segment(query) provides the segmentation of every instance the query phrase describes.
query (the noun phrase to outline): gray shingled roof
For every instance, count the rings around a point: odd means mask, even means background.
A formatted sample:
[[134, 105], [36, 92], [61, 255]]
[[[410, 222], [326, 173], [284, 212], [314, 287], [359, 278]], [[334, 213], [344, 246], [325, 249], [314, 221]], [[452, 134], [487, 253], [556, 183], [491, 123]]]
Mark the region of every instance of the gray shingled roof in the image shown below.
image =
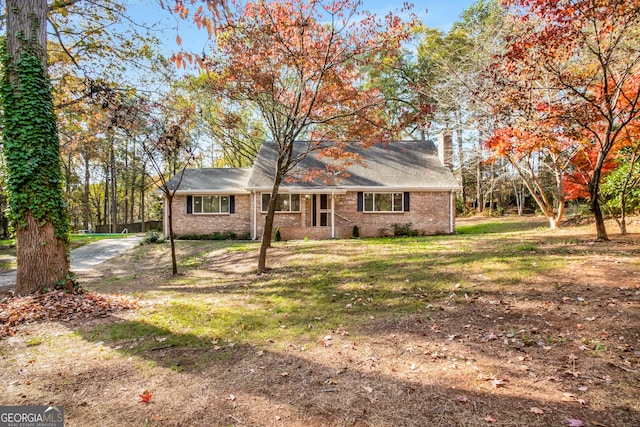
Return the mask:
[[[318, 159], [317, 153], [312, 152], [299, 164], [294, 173], [294, 180], [285, 182], [281, 185], [281, 191], [345, 191], [349, 189], [388, 190], [456, 190], [460, 188], [452, 172], [440, 162], [435, 144], [430, 141], [399, 141], [364, 149], [358, 146], [350, 147], [349, 150], [359, 155], [363, 164], [355, 164], [347, 168], [344, 174], [328, 182], [326, 178], [317, 178], [309, 183], [299, 179], [310, 170], [322, 170], [329, 164], [336, 163], [332, 159], [324, 158]], [[273, 184], [274, 167], [276, 156], [276, 151], [273, 143], [265, 142], [261, 147], [253, 168], [198, 168], [186, 169], [177, 193], [220, 193], [235, 194], [251, 190], [270, 190]], [[179, 176], [174, 176], [169, 182], [169, 188], [173, 190], [178, 181]], [[301, 151], [307, 145], [302, 141], [296, 148]]]
[[[433, 190], [458, 190], [459, 186], [452, 172], [440, 162], [435, 144], [430, 141], [401, 141], [382, 145], [378, 145], [365, 149], [357, 146], [348, 149], [361, 157], [364, 164], [357, 164], [347, 167], [347, 176], [328, 182], [320, 177], [309, 183], [298, 179], [292, 182], [284, 182], [281, 187], [281, 191], [292, 191], [308, 189], [344, 190], [357, 188], [373, 190], [378, 189]], [[272, 188], [276, 152], [274, 144], [266, 142], [262, 144], [246, 189], [252, 190], [263, 190]], [[301, 177], [310, 169], [323, 169], [334, 161], [326, 158], [318, 159], [316, 153], [310, 153], [299, 165], [293, 176]], [[296, 148], [303, 149], [306, 144], [301, 142]]]
[[[232, 194], [245, 192], [249, 178], [252, 172], [252, 168], [189, 168], [184, 171], [184, 175], [178, 189], [177, 193], [193, 193], [222, 192]], [[179, 181], [179, 174], [170, 179], [168, 183], [170, 190], [173, 190]]]

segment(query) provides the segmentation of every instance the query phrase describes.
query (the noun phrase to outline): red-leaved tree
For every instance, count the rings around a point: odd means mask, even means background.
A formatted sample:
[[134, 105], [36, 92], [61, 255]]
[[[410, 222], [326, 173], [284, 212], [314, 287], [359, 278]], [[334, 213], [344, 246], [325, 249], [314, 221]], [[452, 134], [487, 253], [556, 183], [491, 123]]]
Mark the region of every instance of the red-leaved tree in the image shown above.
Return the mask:
[[[271, 242], [276, 201], [280, 185], [305, 156], [315, 151], [338, 160], [354, 161], [348, 146], [355, 142], [365, 145], [392, 139], [395, 131], [388, 123], [397, 122], [388, 117], [385, 100], [380, 91], [368, 85], [368, 76], [364, 70], [371, 70], [371, 65], [384, 66], [384, 57], [396, 57], [402, 42], [408, 39], [410, 24], [391, 14], [381, 19], [374, 15], [360, 10], [363, 2], [351, 0], [314, 1], [292, 0], [274, 2], [262, 0], [240, 4], [218, 21], [215, 30], [216, 47], [202, 63], [208, 75], [208, 83], [211, 94], [242, 104], [252, 106], [264, 122], [278, 154], [273, 170], [274, 181], [264, 227], [257, 271], [262, 274], [266, 267], [266, 254]], [[294, 155], [294, 145], [304, 141], [303, 155]], [[181, 63], [185, 57], [176, 56], [176, 62]]]
[[567, 162], [566, 153], [563, 149], [567, 144], [561, 139], [542, 135], [533, 131], [520, 130], [512, 127], [495, 129], [493, 135], [484, 143], [490, 153], [490, 157], [501, 157], [508, 160], [522, 180], [540, 209], [548, 220], [551, 229], [557, 228], [564, 214], [565, 202], [565, 189], [563, 171]]
[[[640, 45], [637, 40], [640, 23], [640, 0], [609, 0], [605, 2], [597, 0], [504, 0], [517, 24], [516, 29], [507, 40], [506, 50], [502, 60], [502, 76], [516, 80], [524, 70], [537, 76], [538, 90], [552, 95], [554, 112], [558, 126], [554, 131], [574, 140], [574, 150], [584, 150], [591, 158], [587, 187], [591, 210], [594, 214], [598, 239], [608, 239], [600, 204], [600, 183], [605, 166], [623, 140], [626, 127], [640, 118], [640, 95], [637, 76], [640, 71]], [[527, 125], [532, 128], [544, 123], [535, 120]]]

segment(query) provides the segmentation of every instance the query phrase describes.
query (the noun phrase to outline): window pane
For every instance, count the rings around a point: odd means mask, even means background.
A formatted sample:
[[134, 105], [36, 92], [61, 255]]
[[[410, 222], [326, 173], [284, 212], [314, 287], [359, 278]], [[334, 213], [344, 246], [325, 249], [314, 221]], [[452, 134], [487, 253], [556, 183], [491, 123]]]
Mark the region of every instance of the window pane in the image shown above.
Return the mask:
[[202, 197], [203, 201], [203, 213], [209, 213], [213, 212], [213, 197], [211, 196], [204, 196]]
[[378, 211], [392, 211], [392, 196], [389, 192], [385, 194], [376, 194], [375, 201], [375, 210]]
[[266, 212], [268, 209], [269, 204], [270, 200], [270, 194], [266, 193], [263, 193], [262, 196], [262, 212]]
[[220, 211], [220, 202], [221, 196], [212, 196], [212, 213], [219, 213]]
[[193, 212], [196, 213], [202, 213], [202, 197], [196, 196], [194, 196], [193, 199]]
[[365, 193], [364, 196], [364, 211], [373, 211], [374, 209], [374, 195], [371, 193]]
[[229, 211], [229, 197], [227, 196], [220, 196], [220, 208], [219, 212], [224, 213], [228, 213]]
[[404, 211], [403, 210], [403, 193], [394, 193], [393, 196], [393, 211], [398, 212]]
[[300, 195], [298, 194], [292, 194], [291, 197], [291, 211], [296, 212], [300, 211]]
[[290, 203], [288, 194], [280, 194], [277, 196], [276, 203], [276, 211], [289, 211]]

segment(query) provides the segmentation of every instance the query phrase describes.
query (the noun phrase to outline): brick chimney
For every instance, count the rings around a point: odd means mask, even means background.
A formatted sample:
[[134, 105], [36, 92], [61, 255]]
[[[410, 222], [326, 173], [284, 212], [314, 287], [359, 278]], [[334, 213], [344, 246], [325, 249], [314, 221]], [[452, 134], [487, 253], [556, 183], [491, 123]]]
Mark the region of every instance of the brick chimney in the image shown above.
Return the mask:
[[453, 172], [453, 156], [452, 135], [452, 131], [448, 130], [443, 130], [438, 136], [438, 156], [442, 164], [447, 167]]

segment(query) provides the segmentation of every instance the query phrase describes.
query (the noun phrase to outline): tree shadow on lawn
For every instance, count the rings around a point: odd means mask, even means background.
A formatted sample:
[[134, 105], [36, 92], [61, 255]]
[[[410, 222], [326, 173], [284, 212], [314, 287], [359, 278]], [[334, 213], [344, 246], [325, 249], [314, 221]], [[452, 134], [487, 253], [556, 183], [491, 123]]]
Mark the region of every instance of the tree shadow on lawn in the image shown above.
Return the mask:
[[[280, 349], [276, 343], [257, 345], [246, 343], [216, 348], [207, 343], [200, 347], [202, 337], [180, 334], [137, 321], [117, 323], [117, 330], [144, 331], [144, 340], [110, 338], [114, 325], [79, 330], [80, 336], [91, 342], [101, 341], [130, 361], [113, 357], [115, 367], [91, 368], [70, 376], [64, 388], [57, 389], [72, 424], [92, 425], [101, 411], [86, 412], [68, 391], [84, 387], [90, 396], [101, 395], [101, 390], [117, 389], [124, 383], [131, 387], [149, 388], [153, 396], [152, 404], [142, 405], [119, 393], [91, 406], [118, 407], [117, 411], [109, 412], [109, 425], [139, 425], [146, 419], [162, 420], [158, 425], [270, 425], [334, 426], [341, 425], [410, 426], [443, 425], [473, 426], [485, 424], [487, 419], [497, 419], [496, 425], [522, 425], [533, 426], [566, 425], [569, 418], [612, 425], [637, 425], [640, 414], [621, 403], [616, 407], [599, 408], [577, 402], [563, 402], [556, 396], [546, 394], [547, 382], [531, 382], [531, 389], [512, 389], [509, 384], [493, 387], [492, 382], [452, 367], [452, 357], [435, 357], [406, 352], [398, 354], [398, 348], [387, 350], [384, 336], [356, 342], [346, 335], [336, 335], [330, 347], [317, 343], [304, 350], [293, 344]], [[442, 341], [424, 340], [425, 345], [442, 345]], [[533, 407], [543, 409], [543, 415], [530, 412]], [[512, 380], [518, 372], [509, 370]], [[55, 377], [49, 380], [55, 383], [60, 381]], [[417, 367], [407, 363], [413, 359]]]
[[[156, 351], [146, 347], [134, 355], [169, 368], [177, 367], [193, 383], [199, 377], [216, 376], [220, 388], [207, 382], [219, 401], [240, 393], [248, 402], [225, 401], [218, 426], [230, 415], [250, 425], [265, 425], [258, 420], [265, 414], [291, 419], [294, 425], [470, 425], [482, 424], [487, 414], [510, 425], [564, 425], [568, 417], [610, 425], [636, 425], [640, 419], [635, 396], [639, 364], [636, 349], [625, 344], [638, 336], [640, 321], [637, 297], [628, 290], [616, 288], [593, 294], [596, 285], [576, 285], [570, 280], [553, 288], [547, 281], [495, 287], [491, 282], [455, 288], [449, 277], [441, 293], [399, 280], [401, 288], [380, 290], [355, 286], [358, 293], [321, 270], [315, 279], [293, 280], [295, 272], [285, 269], [247, 287], [227, 283], [203, 295], [230, 294], [224, 309], [209, 306], [206, 300], [181, 299], [182, 288], [176, 300], [158, 308], [172, 325], [171, 329], [135, 321], [81, 333], [84, 338], [126, 348], [130, 343], [110, 331], [137, 331], [134, 335], [157, 347], [176, 345]], [[194, 322], [203, 322], [205, 332], [210, 325], [223, 328], [217, 336], [179, 334], [171, 331], [195, 328]], [[293, 332], [270, 341], [266, 336], [252, 335], [254, 329], [279, 330], [278, 325]], [[198, 317], [178, 320], [182, 313], [198, 313]], [[330, 348], [321, 343], [326, 335], [333, 335]], [[234, 300], [248, 300], [229, 313]], [[544, 409], [541, 416], [530, 412], [531, 406]], [[493, 389], [492, 380], [509, 380]], [[209, 341], [217, 338], [218, 351]], [[202, 415], [209, 409], [204, 403]], [[291, 366], [298, 367], [293, 375]]]
[[[497, 247], [484, 242], [444, 240], [447, 250], [397, 251], [394, 245], [423, 244], [409, 240], [397, 241], [375, 258], [366, 257], [367, 247], [340, 242], [339, 251], [320, 261], [324, 245], [315, 244], [305, 252], [304, 245], [275, 247], [277, 269], [259, 277], [244, 271], [254, 253], [205, 255], [199, 266], [174, 279], [165, 280], [149, 265], [140, 266], [153, 277], [139, 290], [164, 293], [169, 298], [149, 315], [149, 323], [134, 321], [79, 332], [87, 341], [103, 341], [120, 353], [164, 367], [174, 384], [192, 384], [177, 402], [187, 402], [190, 396], [205, 393], [191, 413], [200, 422], [216, 401], [216, 425], [232, 424], [236, 418], [250, 425], [265, 425], [264, 416], [278, 416], [294, 425], [479, 425], [489, 414], [505, 425], [566, 425], [567, 417], [609, 425], [639, 425], [637, 393], [640, 311], [637, 290], [622, 283], [635, 283], [639, 266], [634, 259], [639, 246], [632, 242], [621, 249], [614, 244], [592, 245], [565, 235], [539, 239], [505, 239]], [[131, 343], [113, 332], [133, 329], [135, 336], [165, 349], [142, 348], [132, 353], [126, 350]], [[615, 283], [608, 278], [611, 267], [618, 268]], [[531, 414], [530, 407], [543, 408], [544, 414]], [[610, 258], [615, 248], [620, 264]], [[594, 265], [601, 274], [587, 274]], [[333, 336], [327, 348], [325, 335]]]

